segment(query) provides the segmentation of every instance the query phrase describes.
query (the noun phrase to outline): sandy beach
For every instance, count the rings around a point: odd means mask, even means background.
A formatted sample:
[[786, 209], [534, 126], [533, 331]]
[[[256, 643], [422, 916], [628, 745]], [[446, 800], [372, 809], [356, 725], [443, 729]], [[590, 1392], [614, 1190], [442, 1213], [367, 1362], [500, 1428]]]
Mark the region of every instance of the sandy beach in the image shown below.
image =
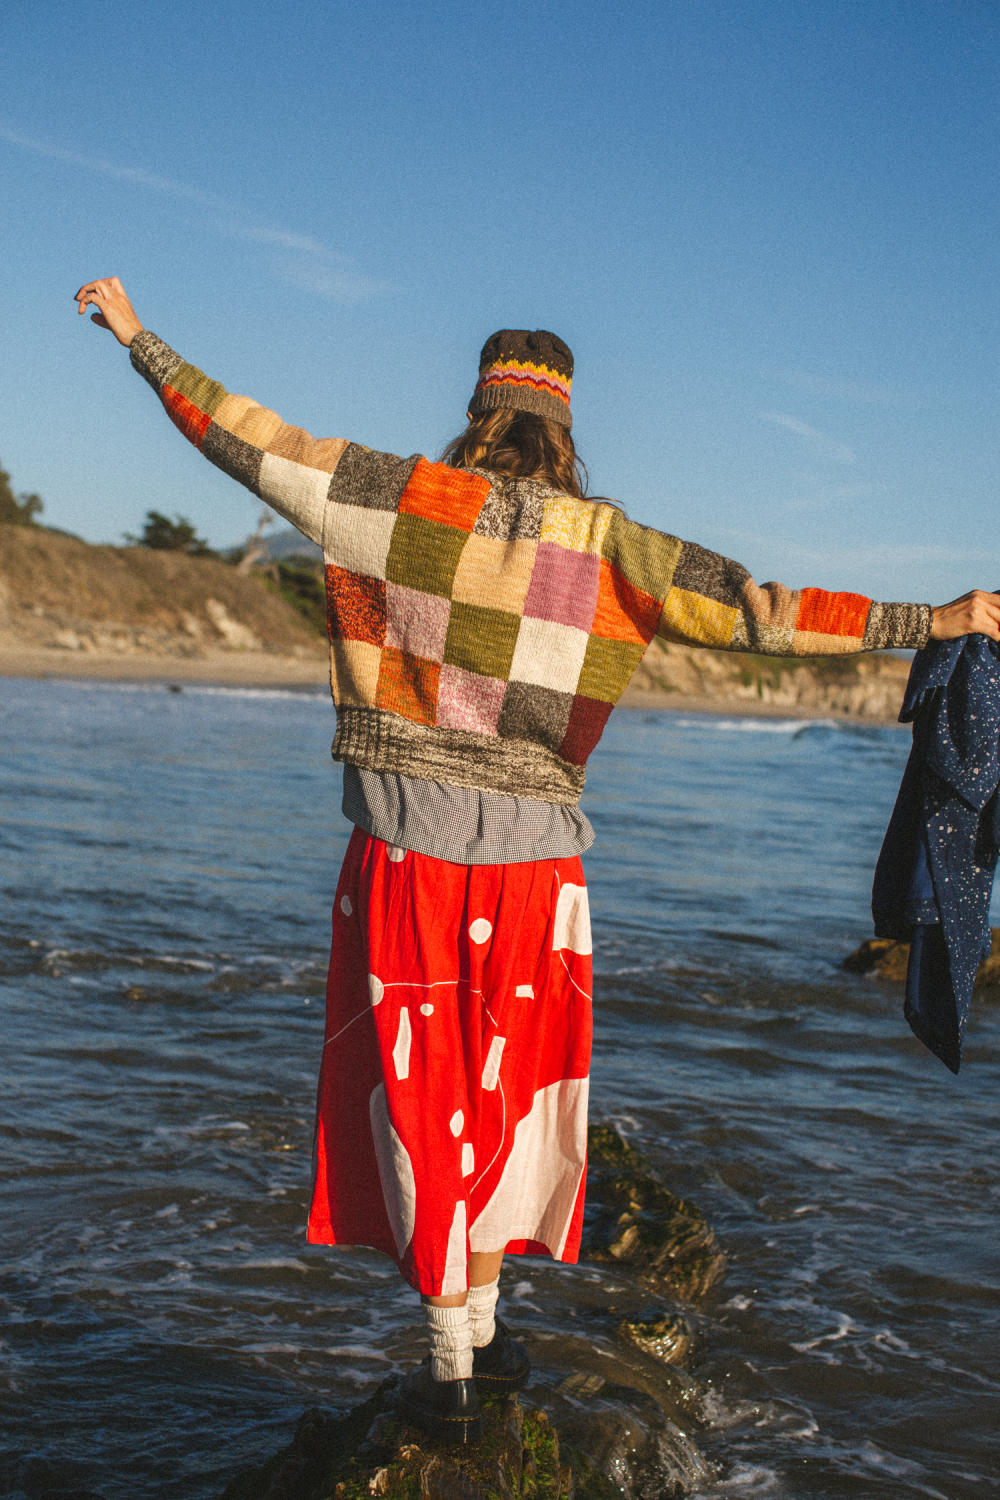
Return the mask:
[[241, 687], [276, 688], [321, 688], [329, 686], [329, 667], [326, 655], [290, 656], [258, 652], [216, 651], [197, 656], [181, 656], [170, 654], [122, 654], [15, 647], [0, 649], [0, 677], [96, 679], [106, 681], [155, 681]]

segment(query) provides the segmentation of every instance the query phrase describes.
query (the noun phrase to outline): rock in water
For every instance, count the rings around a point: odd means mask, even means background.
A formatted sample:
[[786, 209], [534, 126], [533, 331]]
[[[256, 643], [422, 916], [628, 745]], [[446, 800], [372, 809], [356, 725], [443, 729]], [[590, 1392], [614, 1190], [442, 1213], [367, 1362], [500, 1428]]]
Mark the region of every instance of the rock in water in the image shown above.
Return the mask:
[[303, 1415], [290, 1446], [260, 1467], [244, 1470], [227, 1488], [220, 1500], [367, 1500], [371, 1495], [393, 1500], [513, 1500], [565, 1500], [584, 1495], [600, 1500], [621, 1494], [589, 1462], [578, 1455], [572, 1471], [561, 1456], [558, 1437], [543, 1411], [525, 1410], [516, 1396], [484, 1405], [485, 1433], [482, 1443], [471, 1448], [451, 1448], [428, 1443], [394, 1416], [391, 1406], [393, 1381], [386, 1381], [370, 1399], [339, 1419], [312, 1409]]
[[611, 1126], [592, 1126], [589, 1135], [590, 1168], [587, 1180], [593, 1219], [584, 1248], [587, 1258], [600, 1262], [615, 1261], [629, 1269], [648, 1289], [692, 1300], [701, 1297], [723, 1274], [726, 1260], [707, 1221], [695, 1205], [672, 1194], [656, 1177], [648, 1161]]
[[[905, 983], [910, 944], [892, 939], [867, 939], [843, 960], [842, 967], [851, 972], [872, 975], [880, 980]], [[991, 928], [991, 951], [979, 967], [975, 982], [975, 990], [987, 999], [995, 998], [1000, 992], [1000, 928]]]
[[662, 1316], [649, 1319], [626, 1319], [620, 1324], [619, 1332], [622, 1337], [650, 1356], [666, 1364], [683, 1364], [690, 1354], [692, 1339], [690, 1326], [682, 1316], [676, 1313], [666, 1313]]
[[709, 1226], [695, 1205], [668, 1192], [644, 1157], [612, 1127], [593, 1126], [590, 1132], [588, 1236], [583, 1255], [609, 1267], [606, 1336], [595, 1343], [592, 1333], [539, 1333], [533, 1343], [534, 1376], [524, 1396], [484, 1402], [484, 1439], [477, 1447], [451, 1448], [427, 1441], [395, 1415], [392, 1402], [395, 1378], [385, 1381], [366, 1402], [339, 1416], [314, 1410], [304, 1413], [290, 1447], [261, 1466], [246, 1470], [231, 1483], [220, 1500], [365, 1500], [371, 1495], [391, 1500], [601, 1500], [673, 1500], [704, 1486], [712, 1476], [691, 1435], [702, 1423], [703, 1394], [694, 1379], [673, 1367], [687, 1356], [692, 1334], [672, 1300], [699, 1298], [721, 1276], [726, 1261]]

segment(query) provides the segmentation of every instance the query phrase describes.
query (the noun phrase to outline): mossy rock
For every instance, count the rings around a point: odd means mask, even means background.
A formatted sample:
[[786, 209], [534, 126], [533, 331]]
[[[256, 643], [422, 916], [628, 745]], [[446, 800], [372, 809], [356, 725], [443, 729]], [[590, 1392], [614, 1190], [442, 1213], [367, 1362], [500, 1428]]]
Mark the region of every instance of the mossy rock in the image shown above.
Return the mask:
[[595, 1125], [589, 1133], [590, 1172], [587, 1185], [591, 1208], [584, 1254], [600, 1263], [615, 1262], [630, 1269], [645, 1287], [690, 1301], [699, 1298], [722, 1277], [726, 1260], [707, 1221], [695, 1205], [673, 1194], [657, 1178], [650, 1163], [612, 1127]]
[[390, 1407], [393, 1381], [386, 1381], [370, 1399], [340, 1418], [310, 1409], [302, 1417], [290, 1446], [261, 1466], [243, 1471], [227, 1488], [220, 1500], [367, 1500], [374, 1495], [389, 1500], [609, 1500], [616, 1492], [611, 1484], [581, 1452], [574, 1452], [571, 1465], [560, 1452], [559, 1436], [543, 1411], [524, 1409], [517, 1397], [484, 1403], [484, 1437], [480, 1444], [464, 1448], [433, 1444], [397, 1418]]
[[[385, 1381], [368, 1400], [342, 1415], [306, 1411], [288, 1448], [258, 1467], [243, 1471], [229, 1486], [220, 1500], [364, 1500], [373, 1495], [395, 1500], [611, 1500], [623, 1490], [610, 1476], [625, 1476], [637, 1495], [682, 1496], [705, 1482], [709, 1472], [690, 1433], [701, 1425], [701, 1392], [696, 1382], [676, 1368], [691, 1346], [688, 1323], [661, 1296], [698, 1297], [721, 1275], [725, 1260], [700, 1210], [664, 1187], [645, 1158], [612, 1127], [597, 1125], [590, 1132], [588, 1239], [585, 1254], [615, 1268], [612, 1281], [633, 1283], [615, 1317], [618, 1338], [598, 1352], [587, 1341], [557, 1340], [556, 1360], [543, 1363], [526, 1398], [484, 1401], [484, 1437], [480, 1445], [457, 1449], [432, 1442], [402, 1422], [393, 1409], [394, 1378]], [[656, 1292], [656, 1301], [646, 1305], [638, 1289]]]
[[691, 1328], [686, 1319], [678, 1313], [668, 1312], [660, 1316], [646, 1319], [625, 1319], [619, 1326], [619, 1334], [624, 1339], [663, 1364], [684, 1364], [691, 1352], [692, 1340]]

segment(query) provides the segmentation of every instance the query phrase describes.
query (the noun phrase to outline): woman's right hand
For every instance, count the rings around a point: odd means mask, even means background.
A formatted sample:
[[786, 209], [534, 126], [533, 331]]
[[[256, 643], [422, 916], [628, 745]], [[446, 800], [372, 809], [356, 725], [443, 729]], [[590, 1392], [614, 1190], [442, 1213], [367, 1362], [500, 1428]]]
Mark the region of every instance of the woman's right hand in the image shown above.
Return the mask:
[[112, 332], [123, 346], [128, 347], [137, 333], [143, 328], [118, 277], [98, 279], [84, 285], [75, 295], [79, 313], [83, 314], [89, 305], [98, 309], [91, 317], [91, 321], [99, 326]]
[[973, 633], [980, 633], [994, 640], [1000, 640], [1000, 594], [974, 590], [946, 605], [933, 608], [930, 638], [936, 640], [949, 640]]

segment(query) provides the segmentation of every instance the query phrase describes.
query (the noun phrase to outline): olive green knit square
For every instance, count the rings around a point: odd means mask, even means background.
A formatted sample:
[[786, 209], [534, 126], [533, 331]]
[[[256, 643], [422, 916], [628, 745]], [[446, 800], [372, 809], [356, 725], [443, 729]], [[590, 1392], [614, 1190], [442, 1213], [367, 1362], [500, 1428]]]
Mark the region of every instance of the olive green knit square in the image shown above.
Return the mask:
[[210, 416], [214, 413], [227, 393], [224, 387], [216, 381], [211, 380], [195, 367], [189, 364], [182, 364], [168, 382], [171, 387], [185, 397], [200, 411]]
[[400, 513], [396, 520], [386, 562], [386, 580], [415, 590], [446, 597], [451, 597], [454, 578], [460, 555], [469, 535], [466, 531], [408, 513]]
[[497, 609], [453, 601], [444, 653], [444, 663], [484, 676], [505, 680], [509, 678], [521, 617]]
[[638, 643], [607, 639], [597, 636], [590, 636], [577, 689], [577, 694], [611, 703], [616, 703], [643, 656], [645, 647]]
[[628, 520], [622, 512], [615, 512], [603, 540], [601, 555], [617, 568], [630, 583], [659, 601], [663, 600], [670, 587], [684, 544], [676, 538]]

